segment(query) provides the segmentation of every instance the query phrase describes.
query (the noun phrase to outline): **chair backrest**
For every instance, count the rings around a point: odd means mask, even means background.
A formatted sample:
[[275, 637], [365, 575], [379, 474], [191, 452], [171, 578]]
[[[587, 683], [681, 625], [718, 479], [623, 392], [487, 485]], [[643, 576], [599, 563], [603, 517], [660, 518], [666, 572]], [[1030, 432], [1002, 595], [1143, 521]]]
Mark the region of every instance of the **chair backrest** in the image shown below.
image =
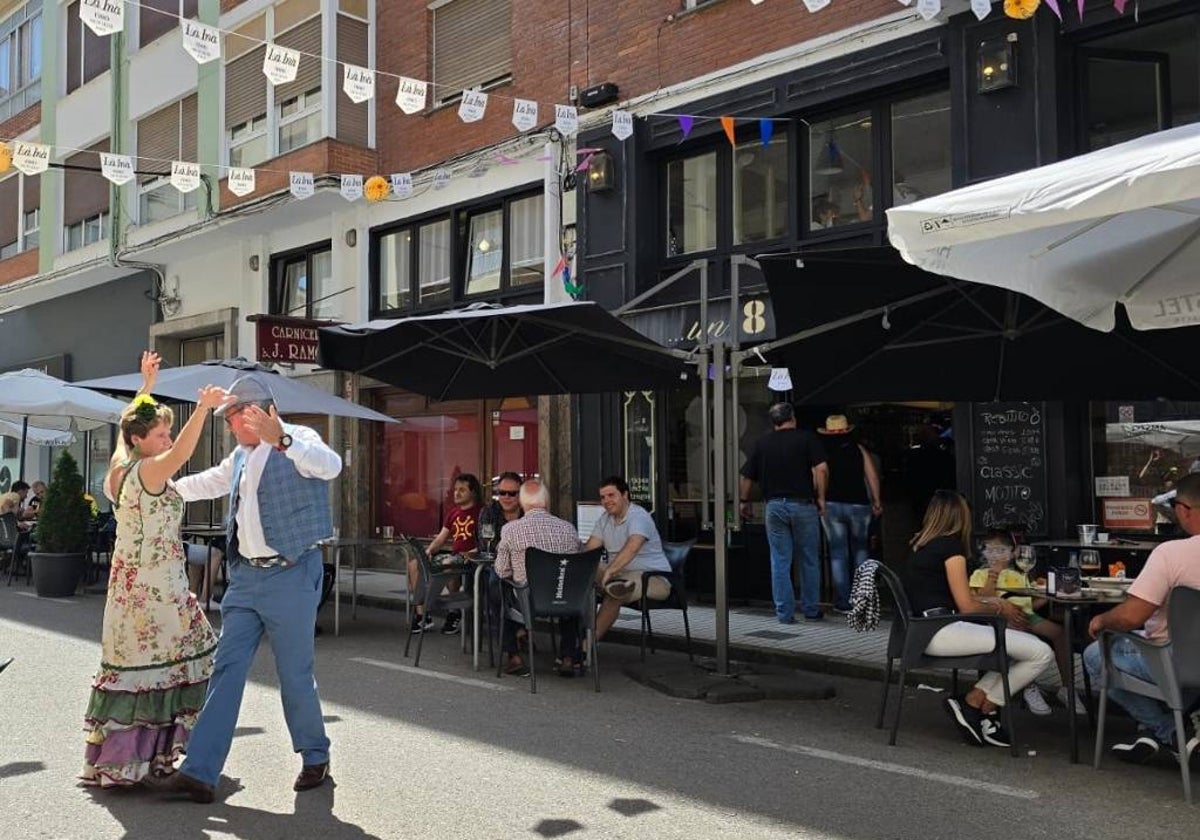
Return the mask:
[[16, 514], [12, 512], [0, 515], [0, 549], [8, 550], [15, 547], [20, 532], [17, 523], [17, 518]]
[[893, 627], [899, 626], [902, 630], [906, 630], [910, 619], [913, 615], [911, 605], [899, 576], [891, 569], [880, 562], [877, 567], [877, 582], [883, 580], [891, 594], [896, 606]]
[[1179, 684], [1182, 689], [1200, 689], [1200, 589], [1177, 587], [1170, 592], [1168, 603], [1168, 631], [1171, 642], [1172, 656]]
[[689, 555], [696, 542], [695, 538], [687, 541], [677, 542], [663, 542], [663, 551], [671, 567], [673, 575], [682, 575]]
[[598, 549], [576, 554], [560, 554], [529, 547], [524, 554], [532, 614], [536, 617], [559, 617], [583, 615], [589, 610], [594, 610], [595, 597], [594, 580], [604, 550]]

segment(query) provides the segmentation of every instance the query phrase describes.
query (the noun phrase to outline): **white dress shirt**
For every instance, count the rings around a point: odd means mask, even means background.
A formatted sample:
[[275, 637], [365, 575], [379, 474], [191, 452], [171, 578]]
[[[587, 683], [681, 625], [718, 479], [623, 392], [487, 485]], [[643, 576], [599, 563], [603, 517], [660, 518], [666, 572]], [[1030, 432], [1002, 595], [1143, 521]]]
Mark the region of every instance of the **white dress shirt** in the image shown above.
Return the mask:
[[[265, 442], [253, 447], [241, 446], [247, 453], [238, 491], [240, 498], [236, 515], [237, 535], [240, 553], [246, 557], [269, 557], [279, 553], [266, 543], [261, 523], [258, 500], [258, 489], [263, 470], [273, 447]], [[324, 443], [314, 429], [284, 423], [284, 432], [292, 436], [292, 444], [285, 453], [302, 477], [332, 480], [340, 473], [342, 465], [341, 457]], [[233, 474], [234, 452], [217, 465], [198, 474], [183, 477], [174, 482], [175, 488], [186, 502], [229, 496]]]

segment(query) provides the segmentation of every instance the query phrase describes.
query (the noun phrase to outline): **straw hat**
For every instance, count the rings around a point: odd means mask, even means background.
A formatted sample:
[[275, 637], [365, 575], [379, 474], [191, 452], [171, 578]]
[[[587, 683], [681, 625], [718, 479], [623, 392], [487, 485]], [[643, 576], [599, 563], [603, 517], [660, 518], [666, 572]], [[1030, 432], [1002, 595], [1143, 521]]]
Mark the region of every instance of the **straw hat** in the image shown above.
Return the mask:
[[827, 417], [825, 426], [817, 430], [819, 434], [830, 435], [836, 435], [847, 434], [852, 431], [854, 427], [848, 423], [846, 416], [842, 415], [831, 415]]

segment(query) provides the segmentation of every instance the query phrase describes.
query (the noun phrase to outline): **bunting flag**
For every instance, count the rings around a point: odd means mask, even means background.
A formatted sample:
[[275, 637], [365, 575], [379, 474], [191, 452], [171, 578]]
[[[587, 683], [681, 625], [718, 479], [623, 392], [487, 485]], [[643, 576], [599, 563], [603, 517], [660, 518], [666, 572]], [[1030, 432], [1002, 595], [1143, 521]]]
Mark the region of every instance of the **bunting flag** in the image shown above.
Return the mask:
[[774, 132], [774, 121], [767, 119], [759, 119], [759, 130], [761, 142], [764, 148], [770, 145]]
[[362, 197], [364, 193], [364, 180], [362, 174], [342, 174], [340, 181], [340, 187], [339, 192], [344, 199], [351, 202], [355, 201]]
[[721, 116], [720, 121], [725, 134], [731, 145], [736, 146], [735, 122], [733, 116]]
[[682, 139], [686, 140], [690, 134], [694, 126], [695, 118], [688, 115], [682, 115], [677, 117], [682, 133]]
[[221, 54], [220, 43], [220, 30], [192, 20], [183, 20], [180, 27], [183, 49], [199, 64], [204, 64], [220, 58]]
[[1082, 21], [1084, 17], [1084, 13], [1086, 4], [1086, 0], [1077, 0], [1077, 7], [1079, 18]]
[[273, 44], [267, 44], [265, 49], [262, 70], [271, 84], [276, 86], [292, 82], [296, 79], [300, 61], [300, 53], [295, 50]]
[[917, 13], [922, 19], [927, 21], [931, 20], [941, 12], [942, 6], [941, 0], [918, 0], [917, 5]]
[[624, 141], [633, 134], [633, 118], [630, 112], [622, 110], [614, 110], [612, 114], [612, 133], [618, 139]]
[[78, 17], [97, 37], [103, 37], [123, 31], [124, 24], [125, 4], [123, 0], [80, 0]]
[[576, 107], [563, 105], [555, 105], [555, 128], [565, 137], [571, 137], [578, 133], [578, 112]]
[[104, 152], [99, 155], [101, 163], [101, 174], [113, 184], [120, 186], [130, 182], [135, 176], [134, 166], [132, 157]]
[[444, 189], [449, 186], [450, 180], [450, 174], [448, 170], [444, 169], [437, 169], [434, 174], [432, 186], [435, 191]]
[[371, 69], [350, 64], [343, 64], [343, 89], [347, 96], [356, 104], [360, 104], [374, 98], [375, 74]]
[[488, 94], [478, 90], [463, 91], [458, 111], [458, 115], [464, 123], [471, 123], [481, 120], [485, 113], [488, 101]]
[[255, 170], [251, 168], [230, 168], [227, 178], [226, 187], [236, 197], [244, 197], [254, 192], [256, 185], [256, 179]]
[[201, 170], [199, 164], [183, 161], [173, 161], [170, 182], [180, 193], [188, 193], [193, 191], [201, 185]]
[[315, 194], [315, 181], [313, 173], [309, 172], [291, 172], [289, 175], [289, 191], [296, 199], [306, 199]]
[[1123, 15], [1125, 11], [1127, 0], [1114, 0], [1113, 5], [1118, 14]]
[[521, 99], [515, 99], [514, 103], [512, 121], [513, 125], [521, 132], [525, 132], [537, 127], [539, 108], [536, 101]]
[[425, 109], [426, 105], [428, 84], [423, 81], [406, 77], [400, 77], [396, 101], [397, 106], [407, 115], [413, 115]]
[[12, 166], [27, 176], [32, 176], [44, 172], [48, 169], [52, 150], [50, 146], [32, 142], [17, 141], [13, 144], [12, 153]]
[[393, 194], [400, 198], [407, 198], [411, 196], [413, 192], [413, 179], [411, 173], [398, 173], [391, 176], [391, 190]]
[[971, 0], [971, 8], [978, 20], [982, 21], [990, 15], [992, 8], [992, 0]]

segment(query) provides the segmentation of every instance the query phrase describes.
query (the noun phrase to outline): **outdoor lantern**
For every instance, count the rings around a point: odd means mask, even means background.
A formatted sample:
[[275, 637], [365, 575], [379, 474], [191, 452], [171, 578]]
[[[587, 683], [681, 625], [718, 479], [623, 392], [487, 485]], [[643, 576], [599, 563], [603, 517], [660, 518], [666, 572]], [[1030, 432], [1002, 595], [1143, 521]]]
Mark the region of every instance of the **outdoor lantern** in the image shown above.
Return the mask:
[[600, 192], [610, 190], [615, 187], [615, 165], [612, 157], [607, 151], [601, 150], [592, 154], [589, 160], [587, 168], [587, 185], [589, 192]]
[[1005, 38], [982, 42], [978, 49], [977, 88], [978, 93], [987, 93], [1006, 88], [1016, 86], [1016, 61], [1015, 46], [1016, 36], [1013, 32]]

